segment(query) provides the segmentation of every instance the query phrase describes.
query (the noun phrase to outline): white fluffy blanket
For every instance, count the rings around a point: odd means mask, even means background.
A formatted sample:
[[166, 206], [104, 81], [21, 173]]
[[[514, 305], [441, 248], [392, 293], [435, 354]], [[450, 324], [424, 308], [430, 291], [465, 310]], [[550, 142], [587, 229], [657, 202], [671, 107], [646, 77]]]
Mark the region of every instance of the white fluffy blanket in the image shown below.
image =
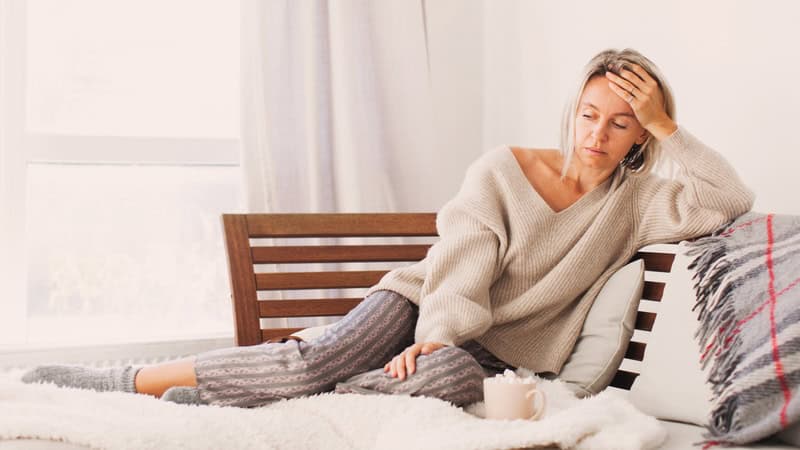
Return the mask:
[[589, 399], [577, 400], [558, 382], [542, 381], [541, 386], [548, 396], [548, 411], [539, 422], [482, 420], [482, 404], [472, 405], [467, 412], [437, 399], [396, 396], [374, 396], [326, 394], [280, 402], [262, 408], [248, 409], [177, 405], [142, 395], [57, 388], [51, 385], [27, 385], [7, 377], [0, 379], [0, 439], [31, 438], [62, 441], [102, 449], [361, 449], [505, 449], [509, 448], [640, 449], [655, 448], [665, 439], [666, 433], [656, 420], [638, 411], [617, 393], [606, 392]]

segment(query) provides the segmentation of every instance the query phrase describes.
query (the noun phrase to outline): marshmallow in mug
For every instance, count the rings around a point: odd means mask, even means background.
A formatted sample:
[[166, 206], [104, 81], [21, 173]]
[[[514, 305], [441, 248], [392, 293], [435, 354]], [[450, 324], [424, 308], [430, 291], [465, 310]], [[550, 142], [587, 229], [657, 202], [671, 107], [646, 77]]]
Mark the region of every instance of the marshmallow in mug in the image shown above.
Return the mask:
[[491, 382], [507, 383], [530, 384], [535, 383], [536, 379], [530, 376], [522, 377], [518, 376], [515, 372], [509, 369], [505, 369], [505, 370], [502, 374], [498, 374], [490, 378]]

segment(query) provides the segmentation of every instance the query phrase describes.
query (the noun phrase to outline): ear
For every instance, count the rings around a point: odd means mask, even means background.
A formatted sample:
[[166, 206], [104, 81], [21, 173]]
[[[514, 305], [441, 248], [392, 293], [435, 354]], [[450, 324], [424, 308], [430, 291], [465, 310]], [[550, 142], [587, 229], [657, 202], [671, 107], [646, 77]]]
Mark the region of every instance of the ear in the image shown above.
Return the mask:
[[637, 145], [641, 145], [645, 143], [648, 139], [650, 137], [650, 133], [646, 130], [644, 130], [639, 137], [638, 136], [635, 142]]

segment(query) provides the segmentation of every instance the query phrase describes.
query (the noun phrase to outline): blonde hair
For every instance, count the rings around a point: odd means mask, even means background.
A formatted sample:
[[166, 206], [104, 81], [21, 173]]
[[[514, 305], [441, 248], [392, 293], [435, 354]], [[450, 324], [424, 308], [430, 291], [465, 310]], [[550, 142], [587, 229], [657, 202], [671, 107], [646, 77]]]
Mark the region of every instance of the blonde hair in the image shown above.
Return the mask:
[[[661, 72], [654, 63], [635, 50], [626, 48], [620, 51], [613, 49], [604, 50], [592, 58], [584, 68], [579, 81], [578, 88], [566, 104], [562, 118], [562, 124], [560, 148], [564, 163], [562, 169], [562, 179], [566, 174], [573, 154], [574, 146], [575, 120], [577, 113], [578, 102], [589, 80], [596, 76], [604, 76], [607, 71], [620, 76], [620, 70], [627, 67], [629, 63], [635, 64], [643, 68], [658, 84], [663, 94], [665, 111], [670, 118], [675, 120], [675, 106], [672, 91]], [[661, 158], [661, 149], [659, 143], [650, 135], [642, 145], [643, 164], [635, 173], [640, 174], [648, 174], [657, 166]]]

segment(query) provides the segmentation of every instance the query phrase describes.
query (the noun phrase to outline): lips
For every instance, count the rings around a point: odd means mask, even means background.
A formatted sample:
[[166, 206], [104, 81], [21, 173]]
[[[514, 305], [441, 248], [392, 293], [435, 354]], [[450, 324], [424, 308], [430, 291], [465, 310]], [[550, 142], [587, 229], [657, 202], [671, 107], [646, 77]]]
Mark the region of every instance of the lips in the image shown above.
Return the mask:
[[592, 147], [584, 147], [584, 149], [588, 152], [592, 154], [604, 154], [606, 153], [598, 148]]

